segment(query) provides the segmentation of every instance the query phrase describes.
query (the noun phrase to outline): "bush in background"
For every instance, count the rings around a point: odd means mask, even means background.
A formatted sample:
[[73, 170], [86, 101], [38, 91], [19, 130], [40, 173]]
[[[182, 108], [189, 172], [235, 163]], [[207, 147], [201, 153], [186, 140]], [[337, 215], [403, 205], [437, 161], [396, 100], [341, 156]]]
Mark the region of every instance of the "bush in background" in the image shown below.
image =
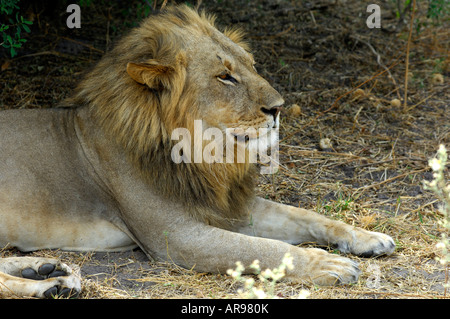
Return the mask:
[[0, 26], [0, 32], [2, 39], [1, 46], [7, 49], [9, 49], [11, 57], [17, 56], [17, 50], [21, 48], [26, 41], [22, 36], [24, 32], [28, 33], [31, 32], [29, 25], [32, 25], [32, 22], [27, 20], [21, 15], [20, 10], [19, 4], [20, 0], [1, 0], [0, 5], [0, 14], [2, 22]]

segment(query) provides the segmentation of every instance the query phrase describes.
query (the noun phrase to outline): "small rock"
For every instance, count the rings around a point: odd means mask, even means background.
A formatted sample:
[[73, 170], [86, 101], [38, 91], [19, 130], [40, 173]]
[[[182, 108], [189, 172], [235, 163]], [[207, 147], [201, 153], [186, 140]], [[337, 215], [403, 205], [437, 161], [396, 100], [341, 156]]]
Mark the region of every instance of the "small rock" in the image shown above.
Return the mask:
[[301, 107], [298, 105], [296, 104], [294, 104], [290, 106], [288, 110], [290, 115], [296, 117], [300, 115], [301, 115], [302, 111], [301, 112]]
[[393, 107], [396, 107], [397, 108], [401, 106], [401, 101], [398, 99], [393, 99], [390, 101], [390, 105]]
[[322, 138], [319, 143], [319, 148], [324, 151], [333, 151], [333, 149], [331, 141], [329, 138]]
[[444, 78], [442, 74], [436, 73], [432, 75], [432, 84], [437, 85], [445, 84], [444, 83]]

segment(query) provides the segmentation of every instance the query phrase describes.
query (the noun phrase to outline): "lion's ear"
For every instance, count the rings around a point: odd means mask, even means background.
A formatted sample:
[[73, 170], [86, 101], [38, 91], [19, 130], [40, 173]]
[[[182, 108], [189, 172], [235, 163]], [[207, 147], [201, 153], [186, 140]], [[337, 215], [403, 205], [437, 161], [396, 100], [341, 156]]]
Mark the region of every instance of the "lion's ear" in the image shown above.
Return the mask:
[[168, 87], [170, 82], [170, 76], [174, 73], [175, 69], [170, 66], [160, 64], [156, 61], [151, 61], [144, 63], [135, 63], [131, 62], [127, 64], [127, 72], [133, 80], [141, 84], [145, 84], [151, 88], [158, 89], [162, 87]]

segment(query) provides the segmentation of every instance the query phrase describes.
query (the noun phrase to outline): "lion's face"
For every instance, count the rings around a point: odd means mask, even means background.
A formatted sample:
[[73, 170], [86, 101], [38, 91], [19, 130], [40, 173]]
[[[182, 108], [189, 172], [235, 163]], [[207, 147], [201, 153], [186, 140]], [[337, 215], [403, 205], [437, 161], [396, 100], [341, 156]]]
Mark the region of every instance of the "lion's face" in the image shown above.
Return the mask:
[[[226, 139], [234, 139], [247, 148], [263, 151], [273, 145], [277, 140], [277, 134], [271, 134], [279, 127], [279, 110], [284, 101], [278, 92], [264, 79], [256, 71], [253, 56], [244, 49], [239, 32], [233, 31], [222, 33], [213, 26], [206, 24], [203, 18], [203, 28], [199, 30], [197, 24], [185, 25], [181, 28], [172, 29], [170, 35], [162, 34], [156, 42], [162, 47], [161, 51], [166, 53], [170, 51], [170, 55], [164, 54], [158, 59], [155, 53], [148, 54], [153, 57], [142, 63], [129, 63], [127, 69], [128, 73], [135, 81], [148, 86], [154, 90], [175, 91], [170, 97], [185, 105], [176, 107], [181, 114], [175, 114], [181, 118], [193, 120], [203, 120], [203, 129], [214, 128], [220, 129]], [[175, 107], [166, 102], [161, 104], [172, 112]], [[165, 50], [164, 47], [170, 47], [176, 41], [177, 50]], [[192, 125], [188, 123], [189, 129], [193, 134]], [[171, 126], [172, 130], [178, 128]]]
[[[197, 91], [199, 112], [208, 126], [222, 129], [226, 134], [240, 137], [245, 135], [245, 141], [251, 147], [258, 138], [262, 137], [266, 140], [264, 135], [279, 126], [279, 110], [284, 101], [278, 92], [256, 72], [253, 56], [220, 32], [216, 31], [213, 37], [205, 40], [204, 47], [194, 47], [186, 53], [191, 59], [187, 66], [187, 78], [186, 83], [187, 87], [194, 85], [198, 87]], [[267, 143], [272, 144], [274, 140], [267, 139]]]

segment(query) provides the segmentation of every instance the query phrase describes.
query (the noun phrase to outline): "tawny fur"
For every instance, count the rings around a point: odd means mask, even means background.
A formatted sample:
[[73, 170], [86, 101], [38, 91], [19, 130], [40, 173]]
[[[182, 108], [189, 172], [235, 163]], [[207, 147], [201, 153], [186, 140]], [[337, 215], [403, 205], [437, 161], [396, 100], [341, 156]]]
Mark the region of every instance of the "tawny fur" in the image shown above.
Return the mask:
[[[175, 164], [171, 159], [170, 154], [174, 143], [169, 139], [174, 128], [187, 128], [193, 133], [192, 121], [205, 117], [198, 110], [196, 98], [196, 88], [187, 86], [184, 68], [187, 59], [182, 46], [183, 42], [178, 32], [179, 28], [188, 29], [205, 37], [210, 37], [215, 26], [214, 17], [206, 14], [198, 14], [187, 7], [170, 7], [161, 14], [144, 21], [140, 28], [135, 29], [118, 43], [114, 50], [105, 55], [98, 64], [77, 87], [75, 94], [63, 103], [63, 105], [83, 106], [88, 104], [99, 125], [125, 149], [133, 162], [164, 197], [181, 200], [195, 218], [213, 225], [225, 227], [231, 222], [241, 219], [248, 201], [254, 194], [254, 183], [257, 171], [254, 166], [246, 163], [210, 163]], [[126, 73], [126, 66], [131, 61], [146, 61], [150, 59], [157, 60], [169, 66], [167, 70], [160, 71], [168, 73], [166, 81], [161, 81], [154, 90], [145, 85], [138, 84]], [[243, 40], [243, 33], [238, 29], [225, 29], [224, 34], [247, 51], [249, 47]], [[162, 91], [159, 86], [168, 88]]]
[[[239, 30], [228, 30], [224, 35], [214, 27], [214, 18], [177, 5], [149, 18], [117, 44], [81, 82], [73, 96], [62, 103], [67, 109], [11, 110], [0, 112], [0, 246], [10, 245], [26, 251], [48, 248], [83, 251], [123, 251], [139, 246], [150, 258], [168, 260], [184, 267], [204, 272], [223, 272], [235, 266], [236, 260], [248, 265], [256, 259], [260, 260], [262, 268], [276, 268], [286, 252], [292, 255], [294, 268], [287, 271], [286, 277], [299, 282], [306, 280], [325, 285], [355, 282], [360, 272], [355, 262], [347, 258], [318, 249], [308, 249], [290, 245], [306, 242], [335, 246], [343, 252], [366, 256], [389, 254], [395, 250], [395, 242], [387, 235], [371, 232], [324, 217], [312, 211], [273, 202], [254, 196], [255, 167], [249, 163], [173, 163], [171, 155], [174, 144], [171, 134], [177, 128], [184, 128], [195, 134], [194, 121], [199, 119], [208, 128], [265, 128], [276, 130], [279, 124], [279, 107], [283, 102], [281, 95], [255, 71], [253, 58]], [[79, 291], [79, 280], [57, 282], [31, 281], [20, 278], [21, 271], [30, 267], [34, 269], [49, 260], [0, 259], [0, 292], [10, 289], [18, 295], [44, 296], [58, 285]], [[234, 81], [226, 80], [231, 75]]]

